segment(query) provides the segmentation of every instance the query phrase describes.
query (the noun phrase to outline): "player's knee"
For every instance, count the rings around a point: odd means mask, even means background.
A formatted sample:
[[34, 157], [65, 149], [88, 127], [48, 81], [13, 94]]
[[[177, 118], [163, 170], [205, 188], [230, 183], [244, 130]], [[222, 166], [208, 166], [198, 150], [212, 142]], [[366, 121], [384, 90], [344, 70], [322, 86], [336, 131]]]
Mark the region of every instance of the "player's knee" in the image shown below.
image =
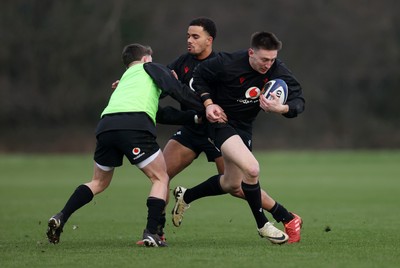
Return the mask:
[[254, 179], [258, 179], [260, 170], [258, 162], [255, 162], [249, 165], [248, 166], [245, 172], [247, 173], [248, 177], [250, 180]]

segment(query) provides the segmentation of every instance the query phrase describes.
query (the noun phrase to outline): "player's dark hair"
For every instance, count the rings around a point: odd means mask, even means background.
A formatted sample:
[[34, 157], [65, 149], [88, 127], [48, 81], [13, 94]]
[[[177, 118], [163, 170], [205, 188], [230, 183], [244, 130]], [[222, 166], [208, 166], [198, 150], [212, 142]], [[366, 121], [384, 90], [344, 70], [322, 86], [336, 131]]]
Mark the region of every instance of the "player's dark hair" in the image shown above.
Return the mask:
[[200, 26], [214, 39], [216, 38], [217, 28], [216, 30], [216, 25], [212, 19], [205, 17], [198, 17], [200, 18], [193, 19], [189, 24], [189, 26]]
[[134, 43], [136, 44], [130, 44], [124, 47], [124, 48], [122, 52], [122, 59], [123, 63], [126, 67], [130, 67], [128, 65], [134, 61], [140, 61], [143, 56], [148, 56], [152, 55], [152, 50], [150, 46], [145, 46], [140, 44]]
[[280, 50], [282, 47], [282, 43], [273, 33], [267, 32], [255, 32], [251, 37], [251, 48], [256, 49], [276, 50]]

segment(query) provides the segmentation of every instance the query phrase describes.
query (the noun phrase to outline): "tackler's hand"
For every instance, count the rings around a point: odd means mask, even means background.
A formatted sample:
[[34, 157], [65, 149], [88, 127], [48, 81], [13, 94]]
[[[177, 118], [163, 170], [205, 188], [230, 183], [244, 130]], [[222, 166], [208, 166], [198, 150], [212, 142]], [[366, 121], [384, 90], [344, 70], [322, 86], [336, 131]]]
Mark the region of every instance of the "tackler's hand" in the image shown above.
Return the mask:
[[223, 123], [227, 121], [227, 117], [224, 111], [219, 105], [215, 104], [211, 104], [206, 107], [206, 118], [207, 118], [209, 122], [213, 123], [220, 122], [218, 123]]

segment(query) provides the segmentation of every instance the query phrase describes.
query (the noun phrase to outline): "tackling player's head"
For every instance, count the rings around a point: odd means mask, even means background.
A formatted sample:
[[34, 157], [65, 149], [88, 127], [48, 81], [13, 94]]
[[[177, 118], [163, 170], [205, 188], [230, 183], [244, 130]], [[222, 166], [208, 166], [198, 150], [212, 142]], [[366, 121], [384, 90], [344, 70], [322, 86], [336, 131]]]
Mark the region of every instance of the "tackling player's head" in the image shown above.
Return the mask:
[[213, 41], [216, 37], [217, 32], [215, 23], [211, 19], [204, 17], [200, 17], [190, 21], [187, 34], [187, 48], [189, 53], [196, 56], [200, 60], [207, 58], [211, 54], [212, 50], [212, 45]]
[[145, 46], [140, 44], [134, 43], [136, 44], [132, 44], [125, 46], [122, 52], [122, 58], [123, 64], [127, 67], [125, 68], [129, 68], [133, 62], [137, 61], [144, 62], [151, 62], [152, 60], [152, 50], [150, 46]]
[[282, 47], [282, 43], [273, 33], [267, 32], [257, 32], [252, 35], [251, 40], [251, 45], [248, 51], [249, 57], [249, 62], [253, 69], [258, 72], [264, 74], [269, 70], [276, 59], [279, 51]]

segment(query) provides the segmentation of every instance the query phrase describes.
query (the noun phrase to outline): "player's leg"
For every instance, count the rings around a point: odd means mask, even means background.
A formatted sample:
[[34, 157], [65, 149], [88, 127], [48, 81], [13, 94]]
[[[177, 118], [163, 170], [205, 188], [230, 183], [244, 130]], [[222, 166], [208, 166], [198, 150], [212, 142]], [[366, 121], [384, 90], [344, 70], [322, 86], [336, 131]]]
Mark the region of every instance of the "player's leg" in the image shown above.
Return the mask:
[[[170, 181], [178, 174], [182, 171], [194, 161], [197, 157], [200, 152], [196, 152], [196, 142], [200, 137], [189, 129], [183, 126], [171, 137], [164, 148], [163, 152], [165, 160]], [[168, 191], [166, 203], [169, 204], [169, 193]]]
[[[271, 197], [265, 191], [261, 189], [262, 208], [267, 211], [271, 213], [274, 219], [278, 222], [282, 222], [285, 228], [285, 232], [289, 235], [288, 243], [295, 243], [300, 241], [300, 236], [302, 224], [302, 219], [297, 215], [293, 213], [288, 211], [284, 206], [277, 202]], [[244, 195], [243, 191], [241, 188], [231, 194], [234, 196], [239, 198], [246, 199]]]
[[198, 148], [205, 153], [209, 162], [215, 161], [219, 174], [213, 176], [201, 183], [192, 188], [188, 189], [184, 187], [180, 186], [176, 187], [173, 192], [175, 199], [175, 204], [172, 211], [172, 221], [175, 226], [178, 227], [181, 225], [185, 211], [191, 206], [188, 204], [202, 197], [219, 195], [227, 193], [223, 191], [219, 183], [220, 178], [220, 174], [222, 174], [224, 169], [224, 161], [219, 150], [210, 142], [206, 136], [197, 136], [191, 145], [195, 147], [193, 148]]
[[[223, 144], [222, 149], [224, 153], [225, 165], [226, 165], [225, 172], [225, 176], [221, 178], [221, 184], [224, 190], [236, 196], [242, 197], [249, 202], [248, 198], [253, 198], [257, 199], [254, 204], [258, 203], [258, 197], [253, 196], [251, 191], [245, 192], [245, 189], [251, 190], [255, 186], [251, 185], [246, 185], [246, 183], [242, 183], [241, 188], [237, 188], [237, 183], [233, 184], [233, 187], [228, 188], [231, 176], [230, 172], [234, 171], [232, 176], [235, 176], [236, 171], [231, 165], [232, 161], [240, 167], [244, 172], [245, 176], [251, 176], [251, 172], [255, 172], [257, 169], [255, 165], [252, 169], [251, 165], [255, 158], [248, 155], [249, 151], [246, 154], [244, 149], [239, 147], [233, 148], [233, 144], [239, 144], [239, 141], [235, 141], [231, 138]], [[261, 198], [262, 208], [270, 212], [275, 220], [284, 224], [285, 231], [289, 237], [288, 243], [295, 243], [300, 241], [300, 235], [302, 224], [302, 219], [297, 215], [288, 211], [284, 206], [277, 202], [264, 191], [260, 189], [261, 193]], [[257, 215], [257, 206], [252, 207], [253, 214]], [[274, 242], [275, 243], [279, 243], [282, 241], [278, 240]], [[228, 145], [232, 143], [232, 147]], [[258, 225], [263, 222], [261, 220]]]
[[233, 135], [224, 142], [221, 147], [225, 162], [225, 169], [224, 176], [221, 176], [221, 180], [220, 183], [222, 188], [230, 193], [236, 192], [241, 188], [253, 214], [257, 224], [257, 228], [260, 236], [268, 239], [270, 242], [279, 244], [284, 243], [289, 239], [288, 235], [276, 228], [269, 222], [262, 209], [261, 194], [261, 188], [258, 180], [259, 172], [259, 166], [258, 162], [254, 156], [242, 141], [239, 135]]
[[165, 202], [168, 190], [168, 186], [169, 177], [167, 173], [166, 163], [165, 162], [164, 157], [160, 150], [153, 155], [153, 159], [151, 159], [151, 162], [147, 163], [142, 166], [138, 166], [143, 173], [149, 178], [152, 184], [149, 196], [164, 200]]
[[[164, 148], [163, 153], [167, 170], [169, 177], [169, 181], [191, 164], [198, 155], [195, 151], [191, 149], [191, 142], [194, 138], [183, 128], [179, 131], [180, 134], [175, 133], [175, 135], [169, 140]], [[169, 202], [169, 191], [167, 193], [166, 204], [170, 203]], [[137, 244], [141, 244], [142, 242], [138, 240]], [[165, 222], [163, 223], [162, 229], [164, 228]], [[165, 210], [163, 213], [165, 219]], [[167, 188], [169, 189], [169, 184]], [[166, 237], [162, 236], [164, 239]]]
[[96, 195], [104, 191], [110, 185], [113, 175], [114, 171], [114, 167], [109, 167], [100, 165], [96, 163], [95, 162], [94, 167], [93, 176], [91, 181], [84, 184], [92, 191], [93, 195]]
[[[225, 168], [224, 175], [216, 175], [190, 189], [179, 186], [173, 191], [176, 199], [176, 203], [172, 212], [174, 226], [180, 226], [185, 210], [188, 208], [190, 203], [202, 197], [220, 195], [229, 192], [234, 192], [241, 188], [242, 179], [244, 175], [242, 171], [235, 162], [230, 159], [231, 158], [226, 159], [224, 154]], [[256, 167], [255, 175], [256, 176], [245, 175], [248, 177], [252, 177], [253, 181], [257, 179], [258, 171], [258, 164], [252, 154], [247, 152], [242, 153], [242, 150], [248, 150], [244, 145], [242, 141], [238, 135], [234, 135], [225, 142], [229, 147], [227, 150], [227, 155], [232, 155], [232, 157], [239, 158], [240, 164], [244, 167], [246, 163], [251, 163]], [[247, 155], [242, 161], [240, 156], [243, 156]], [[241, 149], [237, 150], [240, 146]]]
[[224, 162], [219, 149], [217, 149], [215, 145], [210, 142], [206, 135], [196, 138], [196, 146], [206, 153], [208, 161], [215, 161], [218, 169], [218, 174], [211, 177], [205, 181], [201, 183], [190, 189], [186, 189], [185, 187], [179, 186], [174, 189], [175, 203], [174, 207], [172, 211], [172, 220], [174, 225], [178, 227], [180, 226], [183, 218], [184, 213], [189, 207], [189, 203], [190, 203], [202, 197], [219, 195], [227, 193], [221, 188], [220, 181], [220, 176], [223, 172]]
[[[224, 175], [225, 173], [226, 186], [221, 181], [221, 186], [230, 193], [238, 189], [229, 189], [224, 187], [229, 187], [229, 182], [238, 181], [243, 181], [248, 184], [255, 184], [258, 182], [259, 170], [259, 166], [258, 162], [254, 156], [245, 145], [239, 135], [233, 135], [224, 141], [221, 147], [221, 149], [225, 163], [225, 168]], [[237, 170], [235, 166], [240, 169], [243, 173], [241, 177], [237, 177]]]
[[[112, 132], [100, 134], [97, 138], [96, 150], [94, 154], [94, 170], [92, 180], [88, 183], [79, 185], [70, 197], [61, 211], [49, 219], [48, 224], [47, 236], [50, 243], [59, 243], [61, 233], [65, 224], [74, 212], [92, 200], [94, 195], [98, 194], [108, 187], [111, 181], [113, 175], [114, 167], [122, 165], [122, 160], [123, 154], [118, 151], [111, 145], [114, 138]], [[103, 163], [101, 165], [97, 163]]]
[[150, 157], [137, 165], [141, 170], [150, 180], [152, 184], [150, 192], [147, 201], [148, 212], [146, 228], [143, 233], [143, 239], [136, 244], [143, 244], [150, 247], [162, 247], [166, 246], [163, 230], [165, 222], [165, 209], [168, 190], [169, 179], [166, 168], [164, 157], [160, 149]]
[[102, 166], [102, 170], [95, 162], [94, 166], [94, 170], [92, 180], [88, 183], [80, 185], [76, 189], [70, 197], [62, 210], [58, 213], [50, 218], [48, 222], [48, 226], [47, 235], [49, 242], [55, 244], [59, 243], [61, 233], [65, 224], [73, 213], [77, 210], [91, 201], [95, 195], [101, 192], [108, 187], [111, 181], [113, 174], [114, 168], [110, 169]]
[[[167, 143], [163, 151], [163, 153], [165, 160], [168, 175], [170, 181], [178, 174], [182, 171], [193, 162], [197, 155], [194, 151], [187, 147], [181, 144], [178, 140], [170, 139]], [[166, 204], [170, 203], [169, 202], [170, 196], [169, 191], [167, 193]], [[165, 210], [164, 213], [165, 216]], [[168, 187], [169, 189], [169, 184]]]
[[259, 172], [259, 165], [257, 160], [245, 145], [239, 135], [234, 135], [225, 140], [221, 147], [221, 149], [225, 162], [225, 167], [224, 176], [221, 176], [220, 184], [223, 190], [230, 193], [238, 192], [238, 189], [242, 188], [243, 192], [257, 222], [258, 228], [260, 228], [268, 221], [261, 208], [261, 194], [258, 180]]
[[214, 162], [215, 162], [218, 173], [219, 174], [223, 174], [224, 170], [224, 160], [222, 156], [220, 156], [216, 158], [215, 157]]
[[187, 147], [183, 145], [179, 142], [173, 139], [170, 139], [164, 148], [163, 152], [167, 168], [167, 172], [169, 176], [170, 180], [182, 171], [193, 162], [197, 155], [194, 151]]

